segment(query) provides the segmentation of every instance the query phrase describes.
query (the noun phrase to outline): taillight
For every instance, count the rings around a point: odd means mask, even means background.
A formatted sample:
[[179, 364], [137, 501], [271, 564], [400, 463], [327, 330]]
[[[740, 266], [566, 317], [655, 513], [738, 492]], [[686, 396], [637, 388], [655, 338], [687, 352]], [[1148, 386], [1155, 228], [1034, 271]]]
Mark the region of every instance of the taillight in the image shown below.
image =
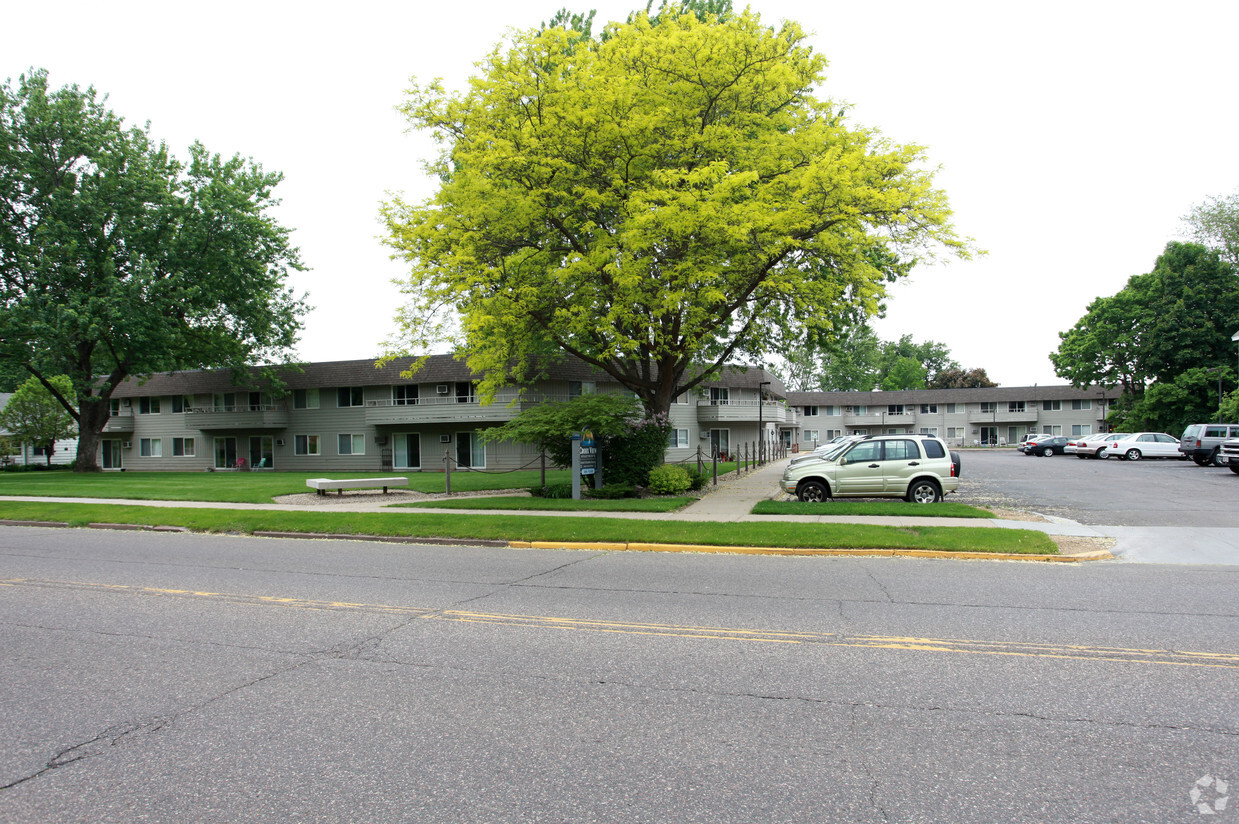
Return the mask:
[[950, 467], [950, 477], [956, 477], [956, 469], [957, 471], [956, 463], [952, 460]]

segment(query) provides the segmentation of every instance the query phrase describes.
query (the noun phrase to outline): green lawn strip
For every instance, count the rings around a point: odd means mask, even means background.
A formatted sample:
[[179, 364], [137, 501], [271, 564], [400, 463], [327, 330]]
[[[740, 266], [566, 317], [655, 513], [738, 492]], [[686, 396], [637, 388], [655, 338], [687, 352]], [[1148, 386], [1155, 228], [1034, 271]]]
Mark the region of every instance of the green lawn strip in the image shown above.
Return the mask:
[[508, 496], [488, 496], [477, 498], [455, 499], [443, 499], [410, 503], [396, 504], [391, 508], [420, 508], [453, 509], [573, 511], [665, 512], [675, 511], [698, 499], [686, 497], [607, 499], [585, 499], [579, 500]]
[[939, 517], [964, 518], [984, 518], [991, 519], [996, 517], [992, 512], [960, 503], [942, 502], [931, 504], [910, 503], [905, 501], [842, 501], [833, 500], [825, 502], [776, 501], [761, 501], [751, 510], [752, 514], [777, 515], [817, 515], [872, 516]]
[[[0, 472], [0, 496], [82, 497], [112, 499], [268, 503], [278, 496], [309, 492], [306, 478], [328, 477], [333, 479], [408, 476], [410, 489], [427, 493], [445, 492], [444, 473], [394, 472], [117, 472], [80, 474], [64, 471], [49, 472]], [[510, 473], [454, 472], [451, 479], [453, 492], [462, 492], [525, 488], [542, 483], [540, 470], [522, 470]], [[547, 471], [547, 483], [570, 481], [569, 470]]]
[[598, 517], [567, 518], [520, 515], [465, 515], [402, 512], [382, 513], [340, 513], [176, 508], [121, 505], [0, 501], [0, 519], [66, 521], [78, 527], [92, 522], [179, 526], [198, 531], [229, 532], [281, 531], [336, 534], [563, 542], [626, 542], [810, 548], [896, 548], [999, 553], [1057, 554], [1057, 547], [1046, 534], [1035, 531], [958, 527], [909, 528], [849, 524], [731, 523], [627, 520]]

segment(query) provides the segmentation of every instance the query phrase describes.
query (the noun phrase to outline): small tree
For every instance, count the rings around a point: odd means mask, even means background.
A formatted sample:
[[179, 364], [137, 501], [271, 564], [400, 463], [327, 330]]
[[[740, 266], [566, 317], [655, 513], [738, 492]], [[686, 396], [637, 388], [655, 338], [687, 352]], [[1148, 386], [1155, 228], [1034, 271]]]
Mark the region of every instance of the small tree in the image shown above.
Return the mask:
[[[75, 436], [77, 429], [76, 423], [69, 413], [38, 378], [31, 377], [20, 386], [0, 413], [0, 425], [11, 432], [16, 441], [47, 447], [47, 462], [50, 466], [55, 441]], [[49, 381], [63, 397], [72, 397], [72, 382], [66, 376], [55, 376]]]

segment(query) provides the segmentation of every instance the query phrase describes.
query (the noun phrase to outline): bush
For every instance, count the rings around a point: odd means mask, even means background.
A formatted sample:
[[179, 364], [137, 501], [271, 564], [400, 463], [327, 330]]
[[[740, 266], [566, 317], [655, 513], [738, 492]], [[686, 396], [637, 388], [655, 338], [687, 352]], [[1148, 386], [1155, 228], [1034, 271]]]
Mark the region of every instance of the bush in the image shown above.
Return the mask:
[[688, 472], [681, 466], [669, 464], [664, 464], [655, 468], [649, 472], [649, 481], [648, 490], [655, 494], [673, 495], [685, 492], [690, 488], [691, 482]]
[[612, 499], [631, 498], [636, 496], [636, 488], [629, 484], [606, 484], [598, 489], [590, 489], [586, 490], [588, 497], [598, 499]]
[[551, 499], [572, 499], [572, 482], [564, 482], [562, 483], [549, 484], [541, 488], [541, 493], [540, 497]]
[[705, 472], [700, 472], [694, 467], [685, 469], [690, 481], [690, 489], [693, 491], [699, 491], [703, 489], [710, 479], [710, 475]]

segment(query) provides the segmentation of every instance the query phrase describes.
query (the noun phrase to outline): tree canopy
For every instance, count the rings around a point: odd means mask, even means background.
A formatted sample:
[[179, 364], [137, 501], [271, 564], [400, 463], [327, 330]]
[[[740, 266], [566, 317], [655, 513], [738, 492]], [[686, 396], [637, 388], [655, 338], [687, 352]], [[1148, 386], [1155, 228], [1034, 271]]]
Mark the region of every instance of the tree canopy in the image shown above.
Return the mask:
[[1176, 434], [1185, 424], [1213, 419], [1217, 413], [1217, 380], [1220, 372], [1224, 390], [1235, 387], [1235, 349], [1230, 337], [1239, 326], [1239, 280], [1234, 267], [1222, 259], [1217, 251], [1195, 243], [1170, 242], [1150, 273], [1132, 276], [1125, 287], [1113, 296], [1097, 298], [1071, 330], [1061, 333], [1058, 351], [1049, 355], [1058, 375], [1081, 387], [1095, 384], [1122, 387], [1124, 396], [1114, 407], [1109, 422], [1126, 430], [1161, 429]]
[[891, 144], [875, 130], [849, 125], [840, 107], [815, 95], [827, 64], [794, 21], [769, 28], [753, 12], [717, 15], [676, 7], [607, 25], [598, 37], [552, 25], [517, 33], [486, 56], [465, 93], [449, 94], [438, 81], [413, 85], [403, 109], [413, 128], [431, 130], [444, 148], [428, 168], [442, 181], [436, 195], [421, 204], [394, 198], [383, 209], [391, 246], [410, 266], [398, 349], [417, 353], [447, 341], [483, 378], [478, 389], [488, 398], [504, 383], [532, 380], [549, 353], [569, 353], [603, 370], [638, 396], [648, 413], [666, 412], [673, 398], [729, 362], [761, 362], [812, 335], [830, 339], [844, 317], [873, 314], [890, 283], [920, 260], [941, 253], [968, 256], [969, 244], [955, 235], [945, 195], [935, 187], [921, 147]]
[[[0, 90], [0, 372], [36, 376], [80, 424], [78, 470], [97, 470], [96, 451], [113, 388], [129, 377], [177, 369], [242, 366], [281, 360], [295, 341], [306, 306], [284, 285], [288, 271], [303, 268], [287, 231], [272, 218], [273, 190], [282, 177], [238, 156], [226, 160], [195, 143], [183, 164], [143, 129], [125, 126], [93, 89], [72, 85], [49, 91], [47, 72], [34, 71]], [[65, 374], [72, 383], [72, 395], [64, 395], [50, 379]]]
[[1239, 190], [1227, 196], [1212, 197], [1194, 207], [1184, 218], [1190, 237], [1195, 241], [1218, 251], [1221, 256], [1232, 265], [1239, 267]]
[[904, 335], [897, 341], [881, 341], [868, 325], [862, 323], [850, 325], [844, 334], [828, 342], [807, 342], [793, 347], [782, 357], [782, 365], [774, 368], [788, 388], [794, 391], [869, 391], [877, 387], [887, 391], [932, 388], [961, 388], [996, 385], [988, 379], [984, 369], [963, 370], [953, 358], [946, 344], [933, 341], [915, 342], [911, 335]]
[[[47, 461], [50, 466], [55, 441], [72, 437], [77, 431], [77, 426], [73, 418], [38, 378], [31, 376], [19, 387], [0, 412], [0, 427], [8, 430], [17, 441], [47, 448]], [[72, 383], [66, 376], [53, 376], [48, 381], [63, 396], [72, 396]]]

